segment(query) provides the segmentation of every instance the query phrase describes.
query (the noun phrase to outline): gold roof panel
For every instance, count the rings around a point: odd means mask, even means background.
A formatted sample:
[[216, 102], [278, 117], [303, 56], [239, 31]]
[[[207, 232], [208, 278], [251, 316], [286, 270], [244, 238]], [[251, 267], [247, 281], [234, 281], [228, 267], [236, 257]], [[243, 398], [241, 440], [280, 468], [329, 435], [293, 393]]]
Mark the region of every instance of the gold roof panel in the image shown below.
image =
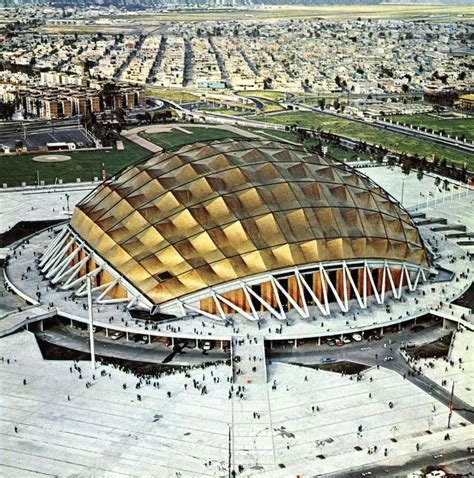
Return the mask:
[[224, 140], [205, 144], [186, 145], [176, 152], [163, 152], [141, 163], [130, 166], [112, 180], [101, 185], [76, 207], [71, 222], [72, 227], [85, 242], [155, 304], [161, 303], [232, 280], [287, 267], [316, 262], [361, 259], [378, 259], [409, 262], [426, 267], [427, 258], [419, 233], [406, 212], [383, 189], [347, 165], [309, 152], [302, 147], [268, 140]]

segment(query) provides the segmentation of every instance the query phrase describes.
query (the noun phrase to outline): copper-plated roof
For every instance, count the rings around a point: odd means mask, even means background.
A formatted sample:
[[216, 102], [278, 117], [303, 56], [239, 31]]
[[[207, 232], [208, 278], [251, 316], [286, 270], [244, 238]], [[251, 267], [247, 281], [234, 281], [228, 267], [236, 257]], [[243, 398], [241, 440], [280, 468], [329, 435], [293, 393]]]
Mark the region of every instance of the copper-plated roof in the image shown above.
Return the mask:
[[345, 164], [310, 153], [302, 147], [272, 141], [246, 140], [225, 140], [207, 144], [199, 143], [185, 146], [175, 152], [163, 152], [144, 162], [130, 166], [113, 180], [101, 185], [75, 209], [71, 223], [75, 231], [104, 259], [156, 304], [232, 280], [297, 265], [331, 261], [359, 259], [385, 259], [427, 265], [426, 254], [418, 232], [407, 212], [377, 185]]

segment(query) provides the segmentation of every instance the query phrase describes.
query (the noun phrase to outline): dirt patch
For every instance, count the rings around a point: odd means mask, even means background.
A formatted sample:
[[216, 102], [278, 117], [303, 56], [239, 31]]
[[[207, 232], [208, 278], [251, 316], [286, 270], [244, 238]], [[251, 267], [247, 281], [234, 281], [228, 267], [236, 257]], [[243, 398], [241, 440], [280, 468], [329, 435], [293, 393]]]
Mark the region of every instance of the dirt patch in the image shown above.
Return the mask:
[[463, 295], [454, 301], [453, 300], [453, 304], [465, 307], [472, 309], [474, 309], [474, 283], [472, 283], [470, 287], [466, 291]]
[[1, 234], [0, 235], [0, 247], [5, 247], [22, 238], [30, 235], [45, 228], [53, 226], [64, 221], [62, 220], [45, 220], [43, 221], [23, 221], [19, 222], [13, 227], [9, 230]]
[[339, 373], [343, 372], [348, 375], [355, 375], [360, 373], [369, 368], [368, 366], [359, 363], [344, 361], [339, 362], [330, 363], [322, 364], [313, 364], [291, 363], [294, 365], [311, 368], [313, 369]]
[[427, 344], [424, 344], [407, 351], [408, 355], [412, 358], [417, 359], [440, 358], [447, 357], [452, 337], [452, 332], [446, 335], [435, 341]]

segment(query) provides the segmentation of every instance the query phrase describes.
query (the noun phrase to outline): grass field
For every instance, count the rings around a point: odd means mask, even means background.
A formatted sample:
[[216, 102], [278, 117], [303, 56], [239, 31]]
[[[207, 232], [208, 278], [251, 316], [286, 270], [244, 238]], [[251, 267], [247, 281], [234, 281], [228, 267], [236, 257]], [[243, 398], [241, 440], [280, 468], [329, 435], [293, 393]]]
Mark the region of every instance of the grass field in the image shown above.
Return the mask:
[[127, 165], [146, 157], [150, 155], [150, 152], [131, 142], [124, 140], [125, 150], [69, 152], [63, 153], [73, 158], [69, 161], [58, 163], [39, 163], [31, 159], [38, 154], [26, 154], [0, 157], [0, 184], [6, 183], [10, 186], [20, 186], [23, 181], [30, 185], [34, 185], [39, 173], [39, 179], [47, 184], [54, 184], [57, 179], [62, 179], [64, 183], [69, 182], [76, 182], [76, 178], [80, 178], [82, 182], [91, 181], [95, 177], [101, 178], [102, 162], [105, 167], [108, 176], [112, 175]]
[[191, 132], [190, 134], [177, 129], [173, 129], [169, 132], [163, 133], [140, 133], [139, 135], [145, 139], [165, 149], [174, 149], [186, 144], [202, 141], [204, 142], [208, 141], [231, 138], [237, 138], [242, 137], [229, 131], [215, 128], [191, 127], [186, 126], [185, 129]]
[[200, 97], [183, 89], [162, 88], [154, 87], [147, 87], [144, 93], [148, 96], [152, 96], [156, 97], [160, 99], [168, 100], [179, 104], [192, 102], [199, 101]]
[[390, 117], [393, 121], [399, 121], [401, 125], [403, 123], [417, 127], [431, 128], [436, 131], [444, 130], [447, 133], [452, 137], [464, 135], [468, 141], [474, 141], [474, 118], [448, 119], [425, 114], [420, 114], [418, 115], [397, 115]]
[[[365, 161], [371, 159], [371, 155], [367, 153], [356, 152], [324, 141], [322, 145], [328, 147], [328, 154], [334, 158], [343, 161]], [[256, 134], [260, 134], [262, 136], [266, 136], [272, 139], [276, 139], [281, 138], [282, 140], [289, 141], [293, 143], [301, 143], [299, 136], [295, 133], [284, 131], [253, 130]], [[307, 140], [302, 143], [309, 148], [314, 141], [315, 140]]]
[[458, 165], [463, 165], [466, 161], [470, 170], [474, 170], [474, 155], [463, 153], [450, 148], [440, 146], [425, 141], [399, 134], [380, 130], [373, 126], [357, 123], [349, 120], [336, 118], [316, 112], [287, 112], [276, 115], [268, 116], [264, 117], [260, 116], [253, 119], [277, 124], [294, 125], [309, 128], [319, 128], [323, 131], [336, 133], [369, 143], [379, 145], [396, 152], [420, 156], [431, 160], [433, 154], [440, 159], [446, 159]]

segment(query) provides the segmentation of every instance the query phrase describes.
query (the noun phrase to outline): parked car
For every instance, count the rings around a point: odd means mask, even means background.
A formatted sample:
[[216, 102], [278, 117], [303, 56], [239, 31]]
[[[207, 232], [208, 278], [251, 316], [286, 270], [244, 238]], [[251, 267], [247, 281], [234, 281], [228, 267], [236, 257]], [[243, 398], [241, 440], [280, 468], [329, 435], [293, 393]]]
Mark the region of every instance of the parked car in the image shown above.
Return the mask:
[[203, 343], [202, 350], [204, 351], [208, 351], [212, 349], [212, 345], [211, 342], [207, 341]]
[[338, 339], [336, 339], [335, 342], [336, 346], [343, 346], [344, 344], [344, 342], [342, 340]]
[[115, 332], [110, 336], [111, 340], [117, 340], [124, 336], [124, 333], [122, 332]]
[[356, 333], [352, 334], [352, 339], [357, 342], [360, 342], [362, 340], [362, 336], [359, 334]]
[[331, 346], [335, 346], [336, 344], [335, 340], [333, 339], [328, 339], [327, 341], [327, 345]]
[[320, 360], [320, 363], [332, 363], [336, 361], [336, 359], [332, 357], [325, 357]]
[[351, 341], [349, 337], [344, 337], [343, 336], [342, 341], [344, 344], [348, 344], [352, 342]]

